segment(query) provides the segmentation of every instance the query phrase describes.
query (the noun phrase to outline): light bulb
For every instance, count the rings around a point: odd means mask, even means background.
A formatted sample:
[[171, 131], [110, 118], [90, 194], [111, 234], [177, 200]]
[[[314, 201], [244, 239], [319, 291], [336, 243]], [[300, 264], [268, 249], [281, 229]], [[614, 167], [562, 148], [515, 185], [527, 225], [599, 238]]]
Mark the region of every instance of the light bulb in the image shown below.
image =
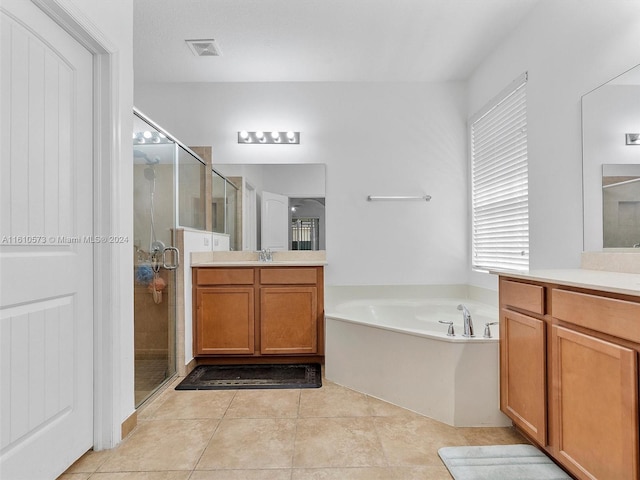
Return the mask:
[[249, 136], [248, 132], [243, 130], [243, 131], [240, 132], [240, 137], [244, 140], [248, 140], [246, 139], [250, 137]]
[[274, 132], [271, 132], [271, 136], [274, 141], [278, 141], [280, 140], [280, 136], [279, 132], [275, 131], [272, 131]]
[[143, 134], [144, 138], [149, 139], [152, 137], [152, 133], [149, 131], [145, 131]]
[[255, 136], [260, 140], [262, 140], [264, 137], [264, 133], [261, 131], [256, 131]]

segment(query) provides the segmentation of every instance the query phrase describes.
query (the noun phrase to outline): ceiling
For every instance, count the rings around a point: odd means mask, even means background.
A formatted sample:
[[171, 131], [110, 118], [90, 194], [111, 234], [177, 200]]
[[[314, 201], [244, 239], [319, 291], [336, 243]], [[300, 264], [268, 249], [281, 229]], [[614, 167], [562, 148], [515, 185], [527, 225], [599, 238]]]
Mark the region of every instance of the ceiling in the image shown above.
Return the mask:
[[[134, 69], [136, 82], [210, 82], [333, 81], [356, 82], [417, 81], [436, 82], [466, 79], [483, 59], [512, 31], [539, 0], [134, 0]], [[196, 57], [185, 43], [185, 39], [215, 39], [222, 53], [220, 57]]]

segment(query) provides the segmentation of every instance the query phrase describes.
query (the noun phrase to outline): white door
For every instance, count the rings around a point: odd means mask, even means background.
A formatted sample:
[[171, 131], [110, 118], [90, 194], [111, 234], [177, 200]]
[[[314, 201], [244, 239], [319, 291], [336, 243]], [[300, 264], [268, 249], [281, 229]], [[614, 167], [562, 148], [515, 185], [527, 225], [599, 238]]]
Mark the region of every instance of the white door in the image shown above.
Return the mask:
[[266, 249], [268, 248], [275, 251], [280, 250], [288, 250], [289, 211], [288, 202], [288, 197], [284, 195], [264, 191], [262, 192], [261, 215], [261, 248]]
[[243, 206], [243, 250], [248, 251], [255, 251], [257, 248], [257, 226], [256, 203], [256, 191], [254, 186], [244, 180], [243, 189], [244, 193]]
[[54, 479], [93, 445], [93, 266], [92, 83], [92, 55], [31, 2], [23, 0], [3, 0], [0, 9], [1, 30], [0, 101], [0, 466], [0, 479]]

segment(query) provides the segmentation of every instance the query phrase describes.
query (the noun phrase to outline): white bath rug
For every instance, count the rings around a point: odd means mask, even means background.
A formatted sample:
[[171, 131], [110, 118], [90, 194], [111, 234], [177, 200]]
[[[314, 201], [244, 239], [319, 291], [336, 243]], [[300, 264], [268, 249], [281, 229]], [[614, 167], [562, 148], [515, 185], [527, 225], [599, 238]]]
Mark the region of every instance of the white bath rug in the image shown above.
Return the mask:
[[493, 446], [479, 446], [445, 447], [439, 449], [438, 453], [447, 468], [455, 480], [572, 480], [569, 476], [538, 449], [531, 445], [495, 445]]

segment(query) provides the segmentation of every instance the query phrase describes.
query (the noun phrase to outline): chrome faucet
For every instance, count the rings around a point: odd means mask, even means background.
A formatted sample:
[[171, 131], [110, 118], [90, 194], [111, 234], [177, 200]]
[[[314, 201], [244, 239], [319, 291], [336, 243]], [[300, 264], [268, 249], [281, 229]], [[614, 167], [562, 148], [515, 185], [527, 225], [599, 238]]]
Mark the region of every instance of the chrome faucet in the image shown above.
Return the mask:
[[463, 318], [464, 322], [463, 327], [463, 337], [475, 337], [474, 332], [472, 319], [469, 311], [464, 305], [460, 304], [456, 307], [463, 312]]
[[273, 258], [272, 252], [270, 248], [266, 248], [268, 249], [262, 249], [259, 253], [259, 261], [264, 262], [270, 262], [274, 259]]

